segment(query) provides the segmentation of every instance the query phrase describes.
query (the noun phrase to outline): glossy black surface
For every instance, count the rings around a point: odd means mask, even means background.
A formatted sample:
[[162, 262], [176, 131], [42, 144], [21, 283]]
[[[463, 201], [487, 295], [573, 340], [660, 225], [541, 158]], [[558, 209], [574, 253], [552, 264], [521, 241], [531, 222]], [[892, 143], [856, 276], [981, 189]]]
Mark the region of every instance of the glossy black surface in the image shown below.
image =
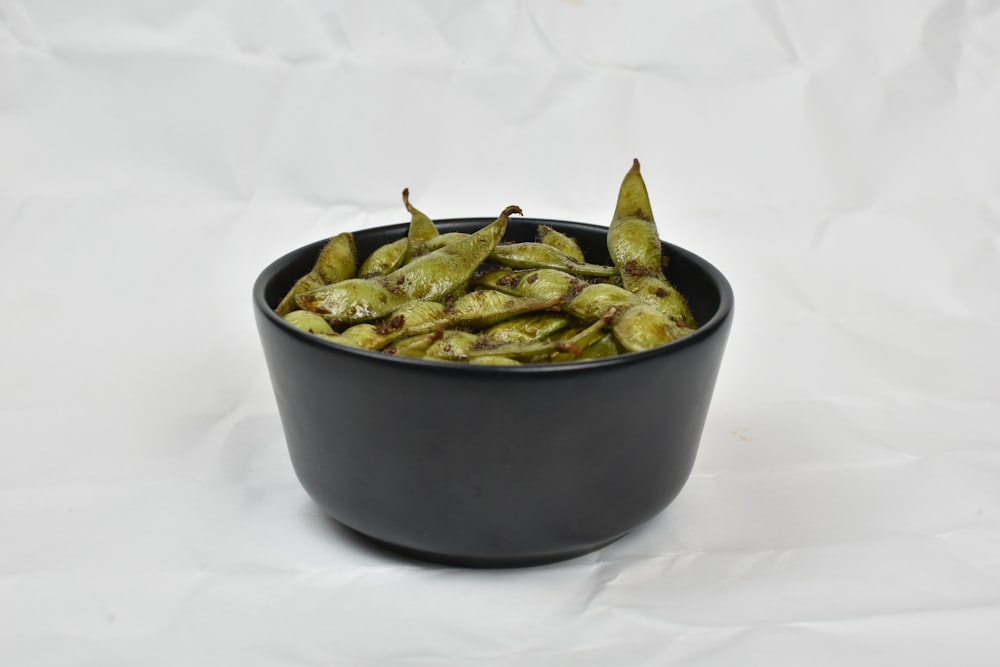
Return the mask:
[[[670, 262], [666, 274], [687, 298], [701, 328], [685, 339], [653, 350], [597, 361], [514, 367], [475, 366], [399, 358], [336, 346], [286, 325], [271, 310], [295, 280], [309, 270], [325, 240], [284, 255], [264, 270], [254, 285], [255, 314], [293, 466], [305, 490], [333, 518], [382, 545], [425, 559], [467, 566], [515, 566], [553, 561], [584, 554], [617, 539], [664, 509], [678, 495], [692, 469], [731, 324], [733, 297], [729, 284], [713, 266], [683, 249], [664, 243]], [[510, 223], [506, 240], [533, 240], [538, 223], [545, 223], [577, 238], [590, 261], [608, 263], [605, 227], [516, 217]], [[407, 224], [356, 232], [359, 257], [406, 234]], [[492, 218], [438, 222], [441, 231], [475, 231]]]

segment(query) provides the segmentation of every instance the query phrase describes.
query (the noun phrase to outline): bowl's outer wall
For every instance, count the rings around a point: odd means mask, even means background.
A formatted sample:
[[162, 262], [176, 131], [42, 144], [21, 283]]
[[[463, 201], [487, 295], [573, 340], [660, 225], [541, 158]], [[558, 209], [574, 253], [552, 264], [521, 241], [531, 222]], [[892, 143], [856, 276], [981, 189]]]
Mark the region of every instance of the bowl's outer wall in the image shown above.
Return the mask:
[[[729, 286], [714, 268], [686, 251], [664, 244], [671, 258], [667, 276], [685, 293], [699, 322], [712, 321], [688, 339], [648, 352], [597, 362], [513, 368], [499, 368], [404, 360], [338, 347], [287, 326], [270, 311], [294, 280], [310, 269], [323, 241], [287, 255], [267, 269], [255, 287], [256, 318], [293, 466], [307, 493], [336, 520], [381, 542], [445, 561], [498, 565], [550, 560], [586, 552], [618, 537], [660, 512], [680, 492], [692, 469], [731, 323], [732, 297]], [[607, 261], [606, 228], [542, 221], [577, 237], [591, 261]], [[380, 244], [405, 235], [406, 225], [356, 232], [360, 259]], [[507, 237], [527, 241], [539, 220], [514, 221]], [[438, 224], [443, 231], [478, 229], [489, 219]]]

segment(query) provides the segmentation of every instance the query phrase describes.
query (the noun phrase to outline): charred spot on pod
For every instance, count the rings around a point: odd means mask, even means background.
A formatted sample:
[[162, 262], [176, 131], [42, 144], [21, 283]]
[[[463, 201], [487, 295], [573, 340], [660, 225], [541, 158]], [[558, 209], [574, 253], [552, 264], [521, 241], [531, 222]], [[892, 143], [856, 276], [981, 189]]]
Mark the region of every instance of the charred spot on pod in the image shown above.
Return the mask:
[[571, 299], [575, 297], [580, 294], [583, 290], [587, 288], [591, 284], [584, 281], [577, 282], [573, 282], [570, 286], [566, 296], [567, 299]]
[[636, 260], [628, 260], [622, 268], [622, 273], [632, 277], [656, 276], [656, 270], [641, 266]]
[[379, 335], [386, 335], [399, 330], [405, 325], [405, 317], [403, 314], [399, 314], [378, 324], [376, 331]]
[[520, 282], [520, 277], [514, 274], [508, 274], [497, 280], [497, 285], [503, 287], [513, 288], [518, 286]]

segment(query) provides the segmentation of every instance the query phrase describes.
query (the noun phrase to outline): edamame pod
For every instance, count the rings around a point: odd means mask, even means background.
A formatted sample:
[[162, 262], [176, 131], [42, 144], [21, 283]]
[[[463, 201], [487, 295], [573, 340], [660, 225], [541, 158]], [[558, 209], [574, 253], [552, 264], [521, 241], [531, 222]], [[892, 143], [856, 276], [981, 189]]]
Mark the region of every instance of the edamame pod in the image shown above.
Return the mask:
[[533, 268], [543, 268], [558, 269], [576, 275], [603, 277], [613, 276], [617, 271], [616, 267], [598, 265], [582, 262], [564, 254], [554, 247], [541, 243], [525, 242], [500, 245], [495, 248], [488, 258], [493, 261], [514, 268], [528, 269]]
[[442, 337], [443, 333], [440, 329], [427, 334], [422, 334], [403, 338], [386, 347], [383, 352], [394, 355], [399, 356], [415, 358], [423, 358], [427, 356], [428, 349], [437, 341]]
[[600, 284], [587, 287], [565, 305], [563, 309], [575, 316], [588, 321], [601, 316], [612, 308], [616, 309], [617, 313], [613, 323], [613, 330], [617, 339], [626, 350], [631, 352], [643, 350], [670, 342], [690, 333], [690, 329], [680, 326], [670, 317], [661, 313], [635, 295], [622, 288], [606, 284]]
[[586, 347], [580, 357], [581, 360], [588, 359], [597, 359], [615, 356], [625, 351], [618, 343], [613, 333], [605, 333], [596, 341], [592, 344]]
[[335, 332], [322, 316], [308, 311], [300, 310], [287, 313], [283, 318], [288, 323], [294, 327], [309, 333], [319, 333], [332, 334]]
[[554, 269], [538, 269], [536, 270], [502, 270], [488, 273], [475, 279], [475, 284], [488, 287], [510, 294], [533, 298], [570, 298], [586, 287], [588, 283], [566, 272]]
[[623, 287], [633, 293], [681, 326], [695, 328], [695, 320], [684, 298], [664, 276], [662, 246], [638, 160], [634, 160], [632, 167], [626, 175], [621, 185], [614, 214], [607, 236], [608, 249], [612, 259], [621, 276]]
[[358, 278], [370, 278], [388, 274], [402, 266], [406, 253], [409, 247], [409, 241], [406, 237], [381, 246], [372, 252], [364, 261], [358, 271]]
[[658, 311], [648, 304], [642, 303], [626, 309], [616, 318], [613, 324], [613, 332], [619, 343], [629, 352], [635, 352], [647, 350], [673, 341], [692, 331], [679, 329], [674, 320]]
[[402, 196], [405, 207], [411, 215], [411, 219], [407, 235], [407, 248], [403, 262], [407, 262], [417, 255], [424, 253], [419, 252], [425, 243], [439, 235], [439, 231], [433, 221], [423, 213], [410, 204], [408, 188], [404, 188]]
[[468, 363], [475, 365], [504, 366], [518, 366], [522, 364], [515, 359], [496, 355], [485, 355], [482, 356], [470, 358]]
[[546, 225], [542, 224], [537, 227], [537, 241], [555, 248], [565, 255], [580, 262], [586, 262], [585, 258], [581, 248], [575, 239]]
[[414, 253], [414, 257], [423, 255], [433, 251], [437, 250], [453, 243], [469, 237], [470, 234], [462, 232], [446, 232], [426, 241], [419, 246]]
[[448, 308], [447, 321], [450, 326], [458, 325], [476, 328], [486, 327], [520, 314], [554, 308], [560, 303], [560, 298], [541, 299], [518, 297], [494, 290], [476, 290], [460, 297]]
[[388, 289], [376, 278], [366, 279], [354, 278], [298, 295], [295, 300], [304, 309], [321, 314], [327, 321], [348, 324], [366, 321], [378, 318], [398, 308], [411, 298], [401, 291]]
[[347, 231], [331, 238], [321, 251], [312, 269], [297, 281], [279, 303], [275, 310], [278, 315], [282, 316], [300, 308], [295, 299], [298, 295], [351, 278], [355, 275], [357, 264], [356, 248], [353, 235]]
[[485, 330], [482, 335], [488, 340], [495, 343], [523, 342], [534, 341], [544, 339], [567, 327], [573, 318], [564, 313], [548, 312], [521, 315], [498, 323]]

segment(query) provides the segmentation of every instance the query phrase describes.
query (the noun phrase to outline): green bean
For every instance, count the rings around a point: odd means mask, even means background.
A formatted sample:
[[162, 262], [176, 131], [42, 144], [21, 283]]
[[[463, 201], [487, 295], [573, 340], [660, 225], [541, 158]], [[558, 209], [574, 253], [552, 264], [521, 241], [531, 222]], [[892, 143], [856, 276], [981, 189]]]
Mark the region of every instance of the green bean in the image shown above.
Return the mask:
[[547, 225], [542, 224], [537, 227], [537, 242], [545, 244], [554, 247], [562, 253], [579, 262], [585, 262], [586, 260], [581, 248], [575, 239]]
[[504, 210], [496, 220], [468, 237], [415, 259], [390, 274], [374, 278], [345, 280], [295, 297], [301, 307], [321, 314], [329, 321], [352, 323], [375, 319], [388, 314], [412, 299], [433, 300], [444, 296], [466, 282], [479, 265], [483, 262], [505, 233], [509, 216], [515, 213], [520, 214], [520, 208], [512, 206]]
[[409, 246], [409, 241], [406, 237], [383, 245], [371, 253], [364, 261], [358, 271], [358, 278], [370, 278], [385, 275], [394, 271], [402, 265]]
[[489, 257], [493, 261], [514, 268], [530, 269], [535, 268], [543, 268], [558, 269], [574, 275], [609, 277], [614, 275], [617, 271], [615, 267], [591, 264], [577, 260], [561, 252], [553, 246], [541, 243], [524, 242], [499, 245], [495, 248]]
[[332, 237], [320, 252], [314, 265], [310, 271], [299, 279], [281, 300], [275, 310], [278, 315], [283, 316], [299, 308], [295, 298], [299, 295], [335, 283], [354, 277], [357, 265], [356, 249], [353, 235], [347, 231]]

